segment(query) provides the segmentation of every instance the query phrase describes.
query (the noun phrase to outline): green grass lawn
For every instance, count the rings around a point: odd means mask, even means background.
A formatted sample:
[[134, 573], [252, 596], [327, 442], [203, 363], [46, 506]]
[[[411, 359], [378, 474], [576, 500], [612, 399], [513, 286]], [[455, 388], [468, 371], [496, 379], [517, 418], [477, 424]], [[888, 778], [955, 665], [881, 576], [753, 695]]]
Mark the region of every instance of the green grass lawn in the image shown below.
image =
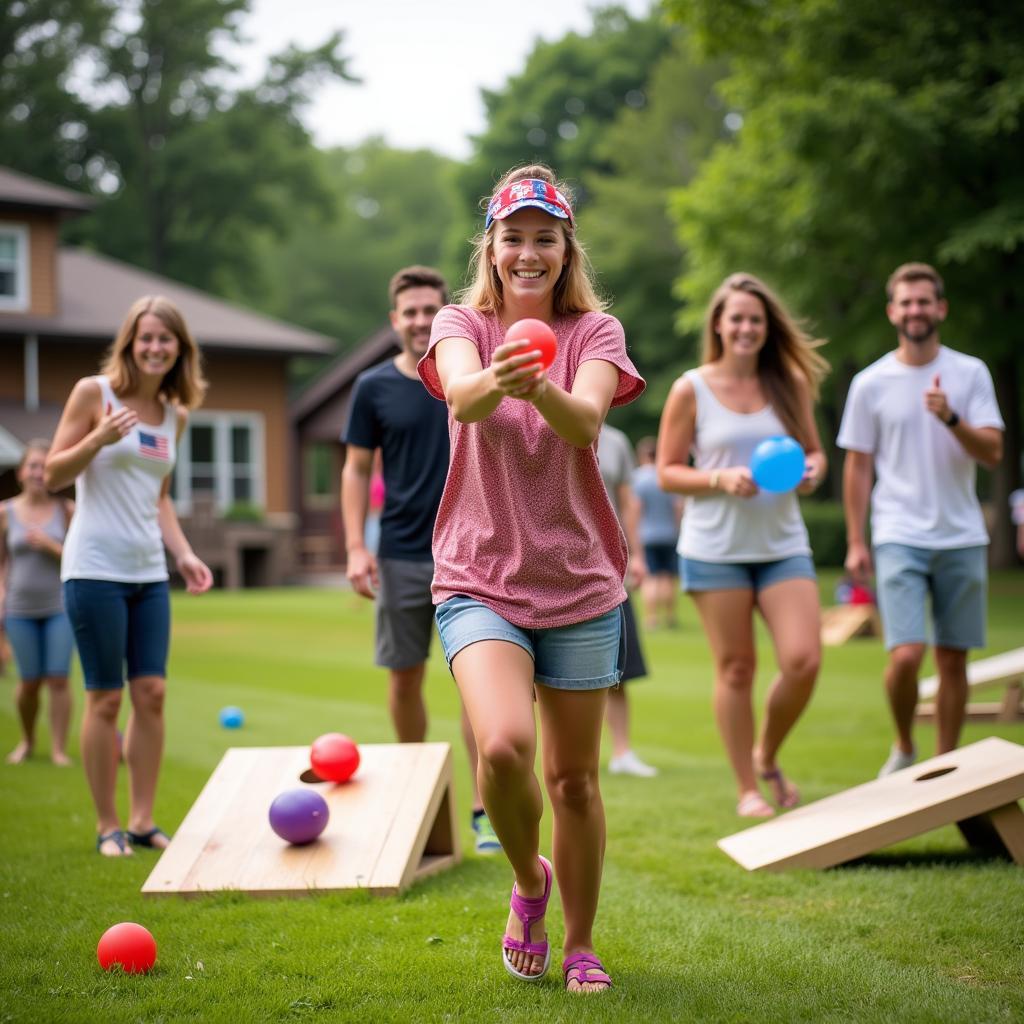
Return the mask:
[[[356, 893], [259, 900], [228, 893], [191, 900], [142, 898], [139, 891], [156, 858], [145, 850], [129, 861], [103, 859], [94, 852], [91, 804], [80, 766], [61, 771], [40, 755], [24, 767], [1, 766], [2, 856], [0, 860], [0, 1021], [438, 1021], [683, 1020], [706, 1021], [1024, 1021], [1024, 870], [971, 853], [949, 826], [846, 867], [825, 871], [749, 874], [716, 849], [715, 841], [745, 825], [734, 814], [734, 788], [710, 713], [711, 657], [690, 606], [684, 599], [682, 629], [644, 637], [652, 677], [631, 687], [635, 748], [662, 771], [656, 780], [603, 777], [609, 840], [596, 943], [617, 984], [611, 993], [582, 1002], [564, 995], [557, 969], [537, 987], [516, 983], [500, 968], [499, 947], [511, 877], [506, 861], [467, 853], [461, 865], [392, 899]], [[228, 745], [298, 745], [334, 728], [365, 742], [390, 742], [383, 674], [371, 666], [372, 608], [347, 592], [291, 590], [176, 597], [166, 753], [157, 818], [169, 831], [178, 825]], [[828, 650], [817, 693], [783, 753], [783, 764], [810, 801], [871, 779], [888, 751], [890, 731], [880, 680], [884, 656], [880, 642], [867, 640]], [[99, 934], [120, 920], [137, 920], [154, 932], [159, 960], [149, 977], [102, 973], [94, 957]], [[458, 736], [458, 707], [454, 686], [436, 649], [428, 684], [432, 737], [455, 744], [459, 811], [464, 849], [470, 851], [467, 769]], [[990, 654], [1024, 644], [1024, 575], [1003, 574], [991, 581]], [[0, 718], [0, 741], [6, 751], [17, 741], [9, 673]], [[227, 703], [243, 707], [247, 723], [239, 733], [221, 730], [216, 713]], [[1024, 743], [1022, 726], [971, 726], [965, 743], [993, 734]], [[555, 899], [548, 917], [556, 966], [560, 962], [561, 916]], [[771, 655], [765, 647], [759, 694], [771, 675]], [[933, 733], [921, 727], [918, 744], [927, 752]]]

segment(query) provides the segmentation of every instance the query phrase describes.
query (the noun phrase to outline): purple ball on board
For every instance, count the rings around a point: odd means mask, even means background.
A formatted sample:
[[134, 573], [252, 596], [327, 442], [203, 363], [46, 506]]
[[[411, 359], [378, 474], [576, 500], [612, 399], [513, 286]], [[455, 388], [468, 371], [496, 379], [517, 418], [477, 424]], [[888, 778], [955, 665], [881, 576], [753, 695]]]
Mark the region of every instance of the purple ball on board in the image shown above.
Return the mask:
[[326, 828], [329, 817], [328, 804], [316, 790], [295, 788], [281, 793], [273, 801], [269, 810], [269, 821], [272, 829], [281, 838], [294, 845], [302, 845], [314, 841]]

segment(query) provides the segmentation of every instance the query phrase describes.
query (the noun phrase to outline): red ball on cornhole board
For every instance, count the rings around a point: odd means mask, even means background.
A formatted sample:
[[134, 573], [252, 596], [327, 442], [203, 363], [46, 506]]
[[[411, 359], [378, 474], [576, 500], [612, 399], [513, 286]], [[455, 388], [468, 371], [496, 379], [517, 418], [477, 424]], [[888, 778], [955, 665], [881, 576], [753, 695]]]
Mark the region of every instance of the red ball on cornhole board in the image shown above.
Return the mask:
[[528, 350], [536, 349], [540, 351], [539, 365], [545, 369], [551, 366], [557, 354], [557, 339], [552, 329], [544, 322], [537, 319], [527, 318], [518, 321], [509, 327], [505, 337], [505, 342], [522, 341], [529, 341]]
[[143, 926], [133, 922], [122, 922], [107, 929], [100, 938], [97, 948], [97, 958], [102, 968], [108, 971], [118, 965], [127, 973], [146, 973], [153, 967], [157, 954], [156, 942], [151, 933]]
[[322, 780], [337, 782], [345, 782], [354, 774], [360, 764], [360, 757], [357, 745], [351, 738], [339, 733], [328, 733], [317, 738], [312, 744], [310, 754], [310, 762], [313, 772]]

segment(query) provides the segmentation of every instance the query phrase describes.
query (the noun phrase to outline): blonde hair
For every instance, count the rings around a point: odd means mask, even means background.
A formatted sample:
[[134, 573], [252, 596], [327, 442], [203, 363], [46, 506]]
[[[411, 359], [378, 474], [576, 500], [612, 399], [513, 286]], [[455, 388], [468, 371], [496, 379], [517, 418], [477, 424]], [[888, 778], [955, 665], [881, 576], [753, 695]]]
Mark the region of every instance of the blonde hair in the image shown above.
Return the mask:
[[[553, 300], [555, 313], [561, 315], [576, 315], [593, 311], [603, 311], [608, 305], [599, 295], [595, 286], [593, 269], [585, 250], [577, 238], [575, 230], [568, 221], [554, 218], [563, 232], [567, 249], [567, 261], [555, 286]], [[469, 262], [470, 284], [460, 293], [459, 300], [467, 305], [486, 312], [499, 312], [503, 304], [503, 287], [492, 259], [497, 221], [493, 221], [489, 227], [473, 239], [474, 248]], [[572, 205], [572, 192], [565, 183], [558, 181], [554, 172], [544, 164], [532, 164], [516, 168], [506, 173], [495, 187], [494, 194], [521, 179], [534, 178], [548, 182], [564, 194]], [[481, 204], [483, 210], [487, 207], [490, 197], [486, 197]]]
[[733, 273], [721, 284], [712, 297], [706, 314], [703, 334], [702, 363], [706, 364], [718, 361], [722, 357], [723, 347], [718, 328], [723, 309], [730, 294], [739, 291], [759, 298], [765, 309], [767, 322], [767, 338], [758, 358], [758, 376], [769, 402], [789, 433], [806, 446], [812, 441], [802, 423], [796, 383], [805, 383], [813, 400], [818, 399], [820, 383], [830, 369], [828, 362], [815, 350], [825, 343], [824, 339], [815, 339], [805, 333], [781, 301], [763, 281], [748, 273]]
[[934, 286], [936, 298], [940, 300], [944, 298], [944, 283], [942, 278], [935, 268], [928, 264], [920, 262], [911, 262], [900, 265], [890, 276], [886, 285], [886, 295], [889, 302], [893, 300], [896, 287], [899, 283], [910, 283], [921, 280], [930, 281]]
[[20, 459], [15, 470], [19, 472], [24, 468], [29, 456], [33, 452], [40, 452], [45, 456], [49, 451], [51, 447], [51, 443], [50, 439], [42, 438], [34, 438], [26, 442]]
[[101, 373], [109, 377], [114, 392], [119, 395], [130, 394], [137, 388], [140, 376], [130, 352], [141, 317], [147, 314], [155, 315], [179, 341], [179, 356], [162, 380], [159, 392], [166, 400], [173, 401], [188, 409], [194, 408], [201, 404], [207, 388], [207, 383], [203, 375], [199, 348], [191, 334], [182, 314], [175, 304], [163, 296], [144, 296], [132, 304], [101, 365]]

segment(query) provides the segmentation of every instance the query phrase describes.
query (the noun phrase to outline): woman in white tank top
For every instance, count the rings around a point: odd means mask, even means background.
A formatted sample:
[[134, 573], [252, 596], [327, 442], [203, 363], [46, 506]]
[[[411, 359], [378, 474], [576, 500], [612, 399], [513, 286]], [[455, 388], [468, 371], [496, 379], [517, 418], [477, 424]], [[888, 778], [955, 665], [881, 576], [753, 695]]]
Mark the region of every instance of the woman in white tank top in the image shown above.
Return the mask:
[[[82, 759], [98, 815], [97, 851], [106, 856], [130, 856], [133, 845], [164, 848], [169, 840], [152, 818], [164, 737], [163, 707], [170, 619], [166, 546], [191, 594], [206, 592], [213, 582], [210, 570], [192, 551], [180, 527], [169, 491], [177, 441], [186, 425], [187, 410], [200, 404], [206, 387], [200, 370], [198, 349], [179, 310], [163, 297], [144, 297], [132, 306], [105, 359], [101, 375], [78, 380], [64, 409], [46, 465], [46, 485], [56, 491], [75, 482], [77, 507], [63, 551], [61, 570], [66, 608], [75, 633], [87, 688], [81, 739]], [[122, 830], [115, 803], [117, 724], [126, 665], [132, 708], [123, 744], [132, 800], [126, 829]]]
[[[771, 290], [750, 274], [733, 274], [715, 291], [705, 321], [702, 367], [684, 374], [673, 386], [663, 412], [657, 448], [659, 481], [663, 489], [688, 496], [679, 549], [683, 559], [684, 586], [697, 605], [715, 660], [715, 714], [737, 782], [739, 815], [761, 818], [775, 814], [758, 787], [766, 781], [775, 804], [786, 809], [799, 803], [799, 790], [782, 775], [776, 760], [779, 748], [809, 701], [820, 663], [819, 600], [807, 534], [794, 493], [772, 494], [759, 490], [748, 466], [756, 444], [773, 435], [789, 434], [803, 444], [807, 469], [796, 493], [809, 494], [819, 485], [828, 469], [813, 416], [813, 401], [828, 364], [813, 350], [820, 344], [804, 334]], [[771, 634], [780, 670], [767, 697], [765, 714], [756, 743], [752, 695], [756, 661], [753, 614], [758, 609]]]

